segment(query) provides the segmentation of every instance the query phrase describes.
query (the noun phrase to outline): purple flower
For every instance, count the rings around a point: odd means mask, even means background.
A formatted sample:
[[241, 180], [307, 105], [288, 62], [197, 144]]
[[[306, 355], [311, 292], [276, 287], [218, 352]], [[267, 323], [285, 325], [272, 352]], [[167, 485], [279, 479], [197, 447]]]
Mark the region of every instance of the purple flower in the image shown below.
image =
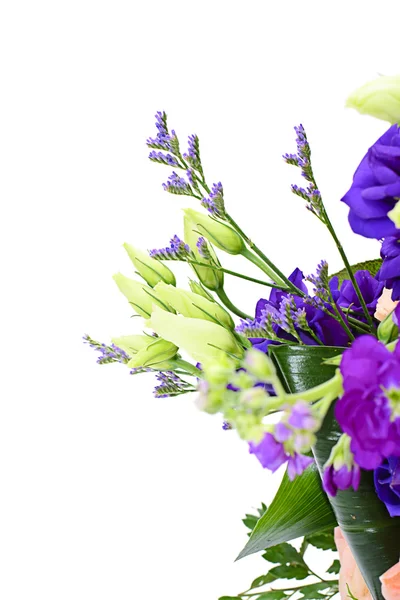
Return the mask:
[[287, 421], [289, 425], [296, 429], [309, 430], [313, 430], [317, 424], [317, 420], [313, 414], [311, 406], [306, 402], [300, 400], [293, 405], [290, 410], [289, 416]]
[[279, 442], [277, 442], [271, 433], [265, 433], [263, 439], [257, 445], [253, 442], [249, 442], [249, 452], [255, 455], [263, 467], [275, 472], [280, 466], [286, 462], [288, 458], [285, 451], [283, 444]]
[[192, 253], [189, 246], [182, 240], [176, 235], [170, 240], [170, 246], [165, 248], [157, 249], [153, 249], [148, 252], [151, 258], [162, 260], [185, 260], [192, 257]]
[[397, 457], [389, 457], [374, 471], [374, 481], [377, 494], [379, 498], [386, 506], [391, 517], [396, 517], [400, 516], [400, 459]]
[[225, 209], [223, 193], [223, 187], [221, 182], [212, 185], [212, 189], [208, 197], [201, 200], [201, 204], [214, 216], [224, 219], [225, 215]]
[[301, 475], [304, 471], [310, 464], [314, 462], [314, 458], [300, 454], [295, 453], [294, 455], [289, 457], [288, 462], [288, 469], [287, 469], [289, 480], [293, 481], [297, 475]]
[[178, 163], [175, 157], [170, 154], [169, 153], [165, 154], [162, 152], [151, 151], [149, 154], [148, 158], [153, 161], [171, 166], [178, 166]]
[[338, 490], [345, 490], [352, 487], [356, 492], [359, 486], [361, 473], [359, 466], [355, 464], [349, 469], [347, 465], [343, 464], [338, 470], [335, 471], [334, 464], [330, 464], [323, 472], [323, 487], [328, 494], [332, 496], [336, 496]]
[[398, 125], [393, 125], [367, 152], [354, 174], [352, 186], [341, 200], [350, 207], [349, 222], [354, 232], [366, 237], [379, 239], [396, 234], [396, 228], [393, 222], [388, 216], [388, 212], [392, 210], [400, 193], [400, 131]]
[[343, 378], [344, 395], [336, 402], [335, 415], [343, 431], [351, 437], [351, 450], [358, 465], [365, 469], [375, 469], [380, 465], [383, 459], [393, 454], [400, 454], [400, 420], [397, 416], [398, 407], [396, 403], [400, 394], [400, 343], [392, 353], [373, 336], [365, 335], [355, 340], [352, 346], [344, 352], [340, 368]]
[[379, 280], [384, 282], [384, 286], [389, 289], [392, 289], [392, 300], [400, 300], [400, 231], [398, 230], [395, 235], [385, 239], [382, 245], [381, 252], [381, 256], [383, 260], [383, 263], [380, 270], [376, 276]]
[[[352, 282], [346, 278], [342, 283], [339, 290], [338, 283], [338, 277], [334, 277], [330, 282], [330, 287], [332, 295], [337, 305], [343, 308], [349, 308], [357, 314], [357, 318], [364, 320], [365, 318], [360, 302]], [[383, 290], [384, 284], [379, 281], [375, 278], [366, 270], [360, 270], [355, 273], [355, 278], [367, 306], [368, 310], [371, 315], [375, 314], [377, 302], [381, 295]]]

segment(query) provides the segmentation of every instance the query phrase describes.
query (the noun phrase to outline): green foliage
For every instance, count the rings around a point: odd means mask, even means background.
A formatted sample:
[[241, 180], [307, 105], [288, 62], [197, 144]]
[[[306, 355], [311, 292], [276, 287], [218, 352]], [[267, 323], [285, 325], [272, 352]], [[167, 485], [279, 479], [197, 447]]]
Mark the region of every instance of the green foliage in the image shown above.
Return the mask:
[[[378, 272], [382, 264], [382, 259], [374, 259], [352, 265], [351, 268], [354, 273], [359, 270], [367, 270], [373, 277]], [[336, 276], [337, 276], [339, 280], [339, 286], [345, 279], [349, 279], [348, 271], [344, 269], [330, 276], [330, 280], [331, 279]]]
[[340, 569], [340, 561], [336, 559], [334, 561], [327, 571], [327, 573], [336, 574], [338, 574]]
[[309, 536], [307, 538], [308, 543], [319, 549], [326, 550], [336, 550], [336, 544], [335, 546], [333, 531], [329, 530], [330, 531], [319, 532]]

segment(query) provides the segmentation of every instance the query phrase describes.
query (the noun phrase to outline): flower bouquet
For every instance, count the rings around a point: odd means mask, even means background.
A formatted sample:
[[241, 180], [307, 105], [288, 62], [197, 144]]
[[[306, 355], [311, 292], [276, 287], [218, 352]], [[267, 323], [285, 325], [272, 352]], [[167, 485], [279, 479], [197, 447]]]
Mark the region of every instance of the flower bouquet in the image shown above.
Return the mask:
[[[303, 125], [296, 127], [296, 153], [283, 155], [285, 162], [298, 168], [306, 186], [292, 185], [292, 190], [337, 246], [344, 269], [332, 275], [325, 261], [320, 261], [314, 275], [305, 276], [298, 267], [287, 277], [229, 214], [221, 182], [209, 186], [202, 166], [198, 136], [189, 135], [187, 151], [182, 153], [177, 133], [168, 127], [166, 113], [156, 113], [157, 136], [147, 139], [150, 160], [174, 169], [163, 186], [169, 194], [187, 196], [197, 201], [199, 210], [184, 209], [183, 239], [174, 234], [168, 246], [146, 252], [128, 244], [124, 245], [138, 276], [135, 280], [119, 273], [113, 279], [137, 316], [142, 317], [141, 333], [114, 338], [109, 346], [85, 336], [85, 341], [100, 352], [98, 363], [125, 363], [133, 375], [153, 370], [158, 383], [155, 389], [156, 397], [170, 397], [197, 391], [196, 403], [201, 410], [222, 416], [223, 429], [235, 430], [264, 468], [274, 471], [286, 464], [286, 473], [270, 507], [263, 505], [257, 516], [247, 514], [245, 522], [252, 532], [239, 558], [264, 550], [264, 558], [274, 566], [235, 599], [276, 600], [294, 597], [314, 599], [331, 598], [339, 592], [343, 598], [400, 600], [400, 364], [399, 322], [400, 318], [400, 132], [400, 77], [381, 77], [356, 91], [348, 100], [349, 106], [390, 122], [390, 129], [369, 149], [356, 170], [352, 184], [342, 200], [349, 208], [349, 222], [354, 233], [381, 241], [380, 258], [352, 266], [331, 223], [312, 168], [310, 147]], [[270, 291], [257, 302], [254, 316], [247, 315], [228, 297], [223, 284], [226, 276], [265, 286]], [[317, 576], [307, 563], [304, 555], [309, 544], [325, 550], [334, 548], [333, 528], [341, 565], [336, 560], [324, 578]], [[240, 255], [260, 269], [259, 279], [224, 267], [223, 254]], [[187, 290], [178, 288], [171, 266], [174, 261], [185, 262], [194, 275]], [[287, 542], [303, 538], [299, 548]], [[303, 583], [310, 575], [318, 581]], [[282, 587], [280, 578], [292, 582]]]

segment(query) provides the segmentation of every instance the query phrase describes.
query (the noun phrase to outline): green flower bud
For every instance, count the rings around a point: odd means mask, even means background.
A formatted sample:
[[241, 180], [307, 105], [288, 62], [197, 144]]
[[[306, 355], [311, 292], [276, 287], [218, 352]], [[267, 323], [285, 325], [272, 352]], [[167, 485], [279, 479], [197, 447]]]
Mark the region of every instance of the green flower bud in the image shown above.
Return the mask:
[[150, 317], [153, 305], [155, 304], [163, 308], [167, 308], [166, 305], [155, 298], [155, 293], [151, 287], [129, 278], [120, 273], [116, 273], [113, 278], [121, 292], [127, 299], [135, 311], [144, 318]]
[[394, 207], [391, 211], [388, 212], [388, 216], [393, 222], [398, 229], [400, 229], [400, 201], [397, 201], [396, 205]]
[[246, 353], [243, 363], [243, 367], [260, 382], [270, 382], [275, 379], [276, 375], [274, 366], [270, 358], [264, 353], [256, 349], [249, 349]]
[[194, 280], [189, 279], [189, 284], [190, 290], [194, 293], [204, 297], [205, 298], [211, 302], [215, 302], [215, 300], [211, 294], [198, 282]]
[[[189, 245], [195, 256], [197, 262], [212, 264], [216, 266], [220, 265], [213, 249], [209, 246], [209, 251], [214, 260], [213, 263], [209, 260], [201, 256], [197, 248], [197, 242], [200, 235], [199, 233], [195, 231], [195, 227], [190, 219], [184, 216], [184, 240]], [[207, 288], [215, 291], [223, 288], [224, 282], [224, 277], [223, 272], [215, 269], [205, 267], [201, 267], [197, 265], [191, 265], [202, 284]]]
[[400, 122], [400, 75], [394, 76], [381, 76], [355, 90], [347, 99], [346, 106], [353, 108], [362, 114], [367, 114], [379, 119], [386, 121], [392, 124]]
[[239, 254], [245, 249], [244, 243], [242, 237], [233, 229], [229, 226], [219, 222], [209, 216], [189, 208], [190, 209], [184, 209], [185, 216], [192, 222], [199, 236], [203, 236], [217, 247], [226, 252], [234, 255]]
[[133, 356], [135, 354], [139, 351], [148, 346], [150, 342], [154, 339], [150, 336], [146, 335], [128, 335], [124, 336], [112, 338], [112, 342], [118, 347], [125, 351], [129, 356]]
[[158, 308], [154, 306], [150, 321], [150, 324], [153, 330], [163, 338], [173, 343], [180, 348], [185, 350], [197, 361], [202, 363], [208, 359], [213, 358], [218, 359], [222, 354], [226, 353], [238, 359], [242, 358], [243, 350], [238, 344], [232, 333], [220, 325], [201, 319], [190, 318], [174, 315]]
[[399, 334], [399, 329], [397, 325], [393, 322], [394, 308], [380, 323], [377, 330], [378, 339], [385, 345], [397, 339]]
[[223, 309], [220, 305], [215, 302], [211, 302], [200, 295], [160, 282], [155, 288], [157, 297], [174, 308], [177, 312], [186, 317], [202, 319], [218, 323], [230, 329], [234, 329], [234, 323], [229, 313]]
[[139, 275], [146, 281], [149, 286], [154, 287], [158, 282], [162, 281], [168, 284], [176, 285], [176, 280], [172, 271], [160, 261], [152, 258], [145, 252], [125, 243], [123, 245], [134, 265]]
[[147, 336], [147, 346], [140, 349], [128, 363], [128, 367], [132, 368], [145, 367], [154, 367], [175, 357], [178, 349], [174, 344], [163, 339]]

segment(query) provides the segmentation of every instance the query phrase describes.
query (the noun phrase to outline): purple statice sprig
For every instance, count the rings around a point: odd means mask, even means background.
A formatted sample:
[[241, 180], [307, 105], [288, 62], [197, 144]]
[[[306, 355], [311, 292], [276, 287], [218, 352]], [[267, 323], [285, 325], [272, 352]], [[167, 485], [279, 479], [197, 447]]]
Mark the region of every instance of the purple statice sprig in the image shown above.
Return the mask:
[[202, 179], [204, 178], [203, 171], [200, 154], [199, 139], [196, 134], [192, 134], [188, 136], [188, 149], [187, 153], [183, 153], [183, 157], [190, 167], [200, 173]]
[[226, 214], [223, 191], [223, 187], [221, 182], [213, 184], [212, 188], [207, 198], [203, 198], [201, 201], [202, 206], [206, 208], [211, 215], [220, 219], [225, 220], [226, 218]]
[[129, 355], [123, 350], [115, 345], [114, 344], [108, 345], [99, 342], [93, 339], [86, 333], [83, 337], [84, 343], [86, 343], [92, 348], [100, 353], [97, 359], [97, 364], [107, 364], [111, 363], [116, 362], [124, 364], [128, 363], [130, 359]]
[[167, 260], [186, 261], [189, 259], [194, 260], [195, 256], [188, 244], [187, 244], [176, 235], [174, 235], [170, 241], [170, 246], [164, 248], [158, 249], [153, 249], [149, 251], [150, 257], [159, 260]]
[[198, 251], [201, 257], [213, 263], [216, 262], [211, 254], [208, 244], [205, 238], [201, 236], [197, 239], [196, 246]]
[[308, 182], [308, 186], [304, 188], [294, 185], [291, 186], [292, 192], [296, 195], [304, 199], [307, 203], [307, 208], [321, 220], [325, 223], [325, 216], [321, 194], [317, 186], [314, 176], [311, 161], [311, 150], [304, 127], [301, 124], [295, 128], [296, 136], [297, 154], [284, 154], [283, 158], [287, 164], [299, 167], [301, 170], [301, 176]]
[[183, 178], [178, 175], [174, 170], [168, 178], [167, 182], [162, 184], [164, 190], [172, 194], [179, 195], [193, 196], [193, 191], [191, 187], [187, 181]]
[[314, 288], [313, 287], [314, 298], [321, 304], [328, 302], [332, 299], [330, 290], [329, 281], [328, 264], [325, 260], [321, 260], [316, 269], [316, 273], [306, 276], [306, 280], [313, 284]]
[[165, 154], [163, 152], [151, 151], [149, 154], [148, 158], [152, 161], [161, 164], [178, 167], [179, 165], [177, 159], [169, 153]]
[[173, 129], [170, 134], [167, 123], [167, 116], [165, 111], [158, 111], [155, 116], [156, 122], [157, 134], [155, 138], [149, 137], [146, 141], [147, 147], [157, 149], [168, 151], [177, 156], [180, 156], [179, 146], [179, 142], [175, 131]]
[[154, 389], [154, 396], [157, 398], [172, 397], [187, 393], [191, 391], [196, 391], [196, 387], [182, 379], [172, 371], [168, 371], [164, 372], [157, 372], [156, 379], [159, 383]]

